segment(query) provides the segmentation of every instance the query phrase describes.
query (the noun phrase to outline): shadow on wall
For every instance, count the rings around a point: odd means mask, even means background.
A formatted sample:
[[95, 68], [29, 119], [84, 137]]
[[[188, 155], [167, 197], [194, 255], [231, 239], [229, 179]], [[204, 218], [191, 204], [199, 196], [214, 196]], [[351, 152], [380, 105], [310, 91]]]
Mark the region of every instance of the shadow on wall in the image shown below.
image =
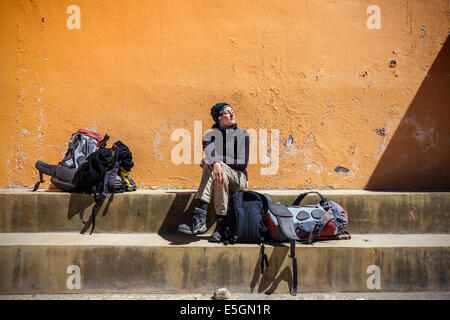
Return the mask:
[[389, 189], [418, 190], [450, 190], [450, 108], [449, 104], [450, 92], [449, 88], [450, 68], [450, 61], [449, 40], [448, 37], [437, 56], [387, 147], [370, 178], [365, 188], [371, 190]]

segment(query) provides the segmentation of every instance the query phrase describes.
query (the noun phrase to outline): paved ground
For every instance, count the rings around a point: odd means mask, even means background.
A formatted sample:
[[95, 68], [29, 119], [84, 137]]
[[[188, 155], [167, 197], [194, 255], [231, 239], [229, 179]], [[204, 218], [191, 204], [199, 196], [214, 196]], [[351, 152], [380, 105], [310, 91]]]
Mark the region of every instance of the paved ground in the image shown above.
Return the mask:
[[[238, 293], [231, 293], [231, 300], [450, 300], [450, 292], [411, 292], [407, 293], [399, 292], [381, 292], [377, 293], [309, 293], [299, 294], [294, 297], [288, 294], [274, 294], [270, 295], [262, 294]], [[0, 300], [211, 300], [213, 293], [209, 294], [65, 294], [43, 295], [39, 294], [33, 295], [0, 295]]]

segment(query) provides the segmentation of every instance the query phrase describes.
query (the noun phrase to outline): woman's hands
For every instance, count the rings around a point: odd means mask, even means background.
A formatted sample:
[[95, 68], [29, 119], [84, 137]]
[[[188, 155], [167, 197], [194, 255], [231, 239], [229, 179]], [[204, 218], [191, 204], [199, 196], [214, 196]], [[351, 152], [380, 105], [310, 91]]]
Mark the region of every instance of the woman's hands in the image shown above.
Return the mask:
[[220, 163], [214, 163], [213, 168], [213, 179], [215, 183], [219, 186], [223, 185], [224, 181], [224, 172]]
[[[213, 179], [215, 183], [219, 186], [221, 186], [224, 182], [224, 172], [220, 163], [214, 163], [213, 168]], [[201, 164], [200, 162], [200, 167], [203, 169], [205, 165], [205, 159], [202, 159]]]

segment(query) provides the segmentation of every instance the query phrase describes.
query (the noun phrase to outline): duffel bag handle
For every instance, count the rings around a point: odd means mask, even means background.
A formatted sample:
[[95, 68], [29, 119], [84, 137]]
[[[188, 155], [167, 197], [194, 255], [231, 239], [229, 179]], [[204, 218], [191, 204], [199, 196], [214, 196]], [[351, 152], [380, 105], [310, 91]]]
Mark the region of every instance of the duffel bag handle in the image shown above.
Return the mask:
[[293, 203], [292, 205], [296, 205], [295, 206], [299, 205], [302, 200], [306, 197], [306, 195], [313, 193], [318, 194], [321, 199], [320, 203], [323, 204], [328, 200], [320, 193], [316, 191], [309, 191], [304, 193], [303, 193], [299, 195]]

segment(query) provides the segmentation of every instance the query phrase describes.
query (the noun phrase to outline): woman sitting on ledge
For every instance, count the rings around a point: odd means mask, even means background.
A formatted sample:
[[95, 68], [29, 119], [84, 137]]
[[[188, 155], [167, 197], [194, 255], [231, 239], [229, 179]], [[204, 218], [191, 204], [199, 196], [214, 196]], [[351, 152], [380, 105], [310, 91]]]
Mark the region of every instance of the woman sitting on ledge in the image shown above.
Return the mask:
[[230, 105], [225, 103], [218, 103], [212, 107], [211, 112], [212, 117], [215, 123], [203, 138], [203, 148], [205, 155], [200, 165], [203, 171], [199, 188], [195, 196], [197, 203], [194, 209], [193, 216], [184, 224], [178, 226], [178, 231], [187, 234], [192, 235], [205, 233], [207, 229], [206, 224], [206, 219], [208, 204], [213, 203], [217, 217], [216, 228], [211, 237], [210, 242], [220, 242], [223, 234], [223, 220], [227, 213], [229, 194], [234, 193], [248, 186], [248, 178], [246, 169], [248, 164], [249, 154], [250, 140], [248, 132], [237, 127], [235, 115]]

